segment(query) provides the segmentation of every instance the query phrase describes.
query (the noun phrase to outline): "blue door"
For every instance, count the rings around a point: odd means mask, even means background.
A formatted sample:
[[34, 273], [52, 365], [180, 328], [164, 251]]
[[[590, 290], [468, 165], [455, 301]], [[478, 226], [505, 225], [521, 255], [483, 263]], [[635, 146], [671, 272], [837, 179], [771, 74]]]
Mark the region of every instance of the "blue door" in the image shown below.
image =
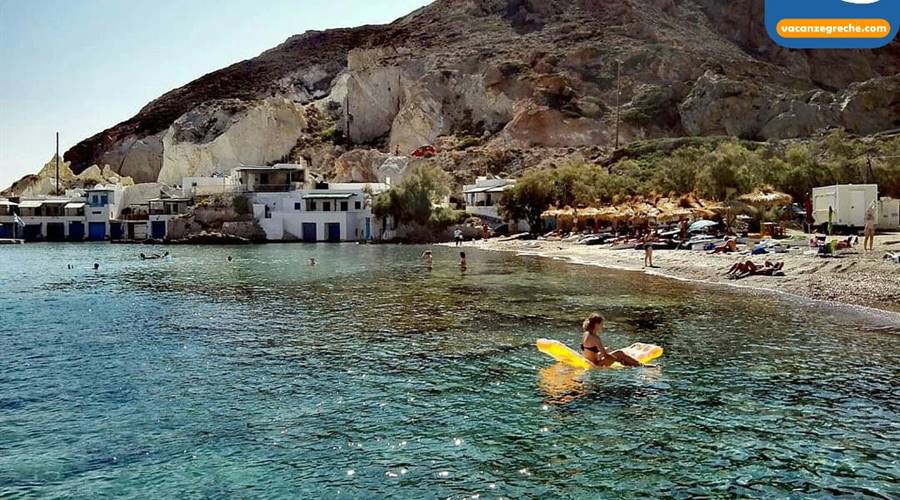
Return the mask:
[[365, 240], [368, 241], [372, 239], [371, 224], [371, 218], [367, 217], [365, 220]]
[[23, 239], [27, 241], [36, 241], [42, 239], [42, 226], [39, 224], [35, 224], [33, 225], [26, 225], [23, 229]]
[[123, 229], [121, 223], [110, 223], [110, 231], [112, 240], [121, 240], [123, 237]]
[[152, 238], [157, 239], [164, 239], [166, 235], [166, 221], [152, 221], [151, 232]]
[[317, 241], [317, 236], [316, 223], [302, 223], [302, 240], [306, 242], [313, 242]]
[[327, 241], [332, 242], [341, 241], [340, 230], [340, 223], [326, 223], [325, 226]]
[[83, 240], [85, 235], [85, 230], [83, 222], [71, 222], [69, 225], [69, 239], [75, 241], [79, 241]]
[[46, 223], [46, 239], [49, 241], [63, 241], [65, 238], [65, 227], [64, 223]]
[[14, 236], [13, 228], [13, 224], [0, 224], [0, 239], [6, 239], [13, 238]]
[[100, 222], [90, 222], [89, 225], [89, 240], [94, 241], [102, 241], [106, 239], [106, 223]]

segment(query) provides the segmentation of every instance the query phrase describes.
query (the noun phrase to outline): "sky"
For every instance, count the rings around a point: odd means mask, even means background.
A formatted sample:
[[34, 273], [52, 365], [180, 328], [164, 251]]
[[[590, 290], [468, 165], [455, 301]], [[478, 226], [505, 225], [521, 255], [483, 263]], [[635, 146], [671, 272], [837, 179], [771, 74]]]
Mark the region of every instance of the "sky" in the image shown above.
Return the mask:
[[303, 31], [387, 23], [431, 2], [427, 0], [159, 0], [144, 3], [116, 0], [0, 0], [0, 191], [26, 174], [37, 172], [55, 153], [55, 132], [59, 131], [61, 153], [80, 141], [133, 116], [149, 101], [202, 75], [256, 55]]

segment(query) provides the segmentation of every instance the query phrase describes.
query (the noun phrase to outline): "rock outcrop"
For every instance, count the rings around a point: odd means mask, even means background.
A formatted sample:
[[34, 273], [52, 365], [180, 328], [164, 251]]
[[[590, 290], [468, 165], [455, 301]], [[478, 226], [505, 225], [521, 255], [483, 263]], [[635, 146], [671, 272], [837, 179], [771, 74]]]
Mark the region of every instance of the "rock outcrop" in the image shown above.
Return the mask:
[[101, 168], [96, 165], [92, 165], [77, 175], [73, 173], [70, 162], [59, 160], [59, 188], [57, 192], [57, 158], [55, 154], [41, 169], [38, 173], [26, 176], [15, 183], [0, 194], [7, 196], [36, 197], [51, 195], [63, 195], [67, 189], [92, 187], [99, 184], [118, 184], [124, 186], [133, 186], [134, 182], [132, 178], [120, 175], [107, 165]]
[[709, 71], [697, 80], [691, 92], [680, 107], [683, 126], [690, 135], [727, 135], [750, 139], [779, 139], [807, 137], [822, 129], [838, 126], [854, 133], [866, 135], [900, 127], [900, 74], [851, 84], [847, 89], [839, 93], [817, 90], [800, 93], [778, 92], [760, 83], [739, 82]]
[[371, 178], [373, 160], [340, 159], [356, 148], [403, 154], [446, 137], [477, 138], [481, 149], [461, 148], [475, 156], [453, 153], [456, 164], [494, 168], [485, 158], [523, 159], [522, 148], [609, 148], [616, 140], [616, 110], [619, 103], [620, 139], [726, 134], [748, 139], [775, 139], [807, 136], [827, 127], [843, 127], [852, 133], [869, 134], [899, 126], [897, 80], [900, 76], [900, 41], [874, 51], [793, 51], [778, 47], [766, 36], [761, 0], [439, 0], [388, 25], [310, 32], [292, 38], [257, 57], [206, 75], [149, 103], [136, 116], [78, 144], [64, 156], [76, 174], [97, 163], [140, 181], [178, 182], [181, 176], [227, 170], [241, 163], [271, 163], [286, 157], [305, 159], [324, 176]]
[[306, 130], [305, 112], [302, 106], [283, 98], [271, 98], [260, 102], [235, 100], [212, 101], [196, 108], [182, 116], [169, 128], [163, 138], [163, 161], [158, 177], [159, 181], [170, 184], [179, 184], [184, 176], [208, 176], [218, 171], [225, 173], [238, 165], [265, 165], [285, 158]]

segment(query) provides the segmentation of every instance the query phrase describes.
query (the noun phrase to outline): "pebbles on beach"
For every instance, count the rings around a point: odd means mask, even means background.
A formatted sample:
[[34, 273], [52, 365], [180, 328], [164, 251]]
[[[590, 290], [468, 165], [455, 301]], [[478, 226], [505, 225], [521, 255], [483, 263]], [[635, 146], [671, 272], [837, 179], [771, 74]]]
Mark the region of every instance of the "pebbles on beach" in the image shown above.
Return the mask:
[[[810, 250], [803, 242], [793, 241], [797, 246], [790, 247], [787, 253], [752, 256], [747, 252], [713, 255], [699, 251], [677, 250], [654, 250], [654, 264], [659, 267], [647, 270], [643, 268], [643, 252], [632, 250], [613, 250], [600, 246], [587, 246], [561, 241], [540, 241], [538, 246], [534, 241], [501, 241], [496, 239], [472, 243], [476, 247], [488, 250], [515, 252], [569, 260], [575, 263], [639, 271], [645, 271], [664, 276], [712, 283], [733, 285], [762, 290], [773, 290], [811, 298], [864, 306], [892, 312], [900, 312], [900, 265], [883, 259], [884, 253], [900, 251], [900, 237], [895, 234], [877, 236], [875, 251], [864, 252], [860, 245], [852, 250], [840, 252], [834, 257], [823, 258], [811, 254]], [[753, 276], [737, 281], [728, 278], [724, 275], [734, 262], [750, 260], [760, 264], [767, 260], [784, 262], [784, 276]]]

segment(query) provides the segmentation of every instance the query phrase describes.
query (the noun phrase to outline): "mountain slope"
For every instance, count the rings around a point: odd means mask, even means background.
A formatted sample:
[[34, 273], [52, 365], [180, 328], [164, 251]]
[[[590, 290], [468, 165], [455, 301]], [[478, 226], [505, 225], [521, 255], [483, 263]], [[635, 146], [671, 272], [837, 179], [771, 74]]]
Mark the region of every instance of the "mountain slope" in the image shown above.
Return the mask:
[[792, 51], [776, 47], [765, 34], [761, 0], [439, 0], [388, 25], [304, 33], [254, 58], [201, 77], [152, 101], [134, 117], [80, 143], [64, 154], [76, 173], [98, 163], [140, 181], [180, 182], [180, 176], [206, 174], [245, 163], [269, 163], [286, 158], [305, 158], [322, 171], [333, 169], [348, 148], [357, 147], [406, 152], [444, 136], [469, 137], [491, 151], [537, 148], [607, 147], [615, 143], [616, 63], [621, 61], [622, 140], [685, 135], [733, 135], [749, 139], [803, 137], [835, 125], [863, 135], [900, 126], [900, 43], [873, 51]]

